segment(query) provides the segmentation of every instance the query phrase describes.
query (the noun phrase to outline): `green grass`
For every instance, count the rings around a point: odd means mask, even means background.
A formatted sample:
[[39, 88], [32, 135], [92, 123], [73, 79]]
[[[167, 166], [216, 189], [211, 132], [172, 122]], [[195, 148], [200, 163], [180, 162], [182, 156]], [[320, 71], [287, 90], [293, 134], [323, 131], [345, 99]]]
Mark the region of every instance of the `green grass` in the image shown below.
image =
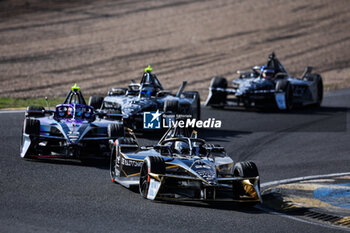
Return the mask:
[[[45, 98], [13, 98], [1, 97], [0, 100], [0, 109], [4, 109], [21, 108], [25, 108], [28, 106], [42, 106], [46, 108], [47, 104], [46, 103]], [[51, 107], [53, 107], [57, 105], [57, 104], [61, 104], [64, 100], [64, 98], [62, 97], [55, 97], [53, 98], [48, 98], [50, 106]]]

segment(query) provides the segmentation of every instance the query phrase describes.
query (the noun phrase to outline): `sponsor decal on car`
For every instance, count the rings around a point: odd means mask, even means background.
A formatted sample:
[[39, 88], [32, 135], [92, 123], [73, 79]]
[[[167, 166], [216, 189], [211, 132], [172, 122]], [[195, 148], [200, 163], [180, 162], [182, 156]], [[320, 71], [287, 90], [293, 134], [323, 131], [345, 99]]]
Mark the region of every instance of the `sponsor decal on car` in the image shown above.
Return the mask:
[[129, 160], [122, 158], [121, 160], [121, 164], [126, 166], [137, 167], [141, 167], [143, 162], [144, 161], [139, 161]]

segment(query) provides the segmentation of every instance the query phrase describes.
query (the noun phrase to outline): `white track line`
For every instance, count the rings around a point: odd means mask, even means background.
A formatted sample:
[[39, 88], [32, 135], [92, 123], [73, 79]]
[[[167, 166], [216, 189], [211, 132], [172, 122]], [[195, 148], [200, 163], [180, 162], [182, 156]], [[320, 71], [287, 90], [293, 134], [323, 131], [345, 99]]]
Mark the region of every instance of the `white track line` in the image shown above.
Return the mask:
[[[267, 187], [276, 185], [289, 183], [307, 180], [335, 177], [339, 176], [350, 175], [350, 172], [347, 172], [343, 173], [334, 173], [330, 174], [318, 175], [309, 176], [286, 179], [269, 182], [268, 182], [261, 184], [261, 187]], [[350, 232], [350, 229], [346, 227], [338, 226], [334, 225], [330, 225], [309, 221], [288, 215], [283, 213], [277, 212], [261, 206], [257, 206], [255, 207], [263, 211], [277, 215], [290, 219], [301, 222], [319, 226], [334, 229], [339, 229], [343, 230], [348, 231]]]
[[307, 180], [316, 179], [333, 177], [338, 176], [350, 175], [350, 172], [347, 172], [343, 173], [336, 173], [320, 175], [316, 175], [310, 176], [300, 177], [288, 179], [279, 180], [270, 182], [268, 182], [261, 184], [261, 187], [267, 187], [275, 185], [290, 183], [295, 182]]

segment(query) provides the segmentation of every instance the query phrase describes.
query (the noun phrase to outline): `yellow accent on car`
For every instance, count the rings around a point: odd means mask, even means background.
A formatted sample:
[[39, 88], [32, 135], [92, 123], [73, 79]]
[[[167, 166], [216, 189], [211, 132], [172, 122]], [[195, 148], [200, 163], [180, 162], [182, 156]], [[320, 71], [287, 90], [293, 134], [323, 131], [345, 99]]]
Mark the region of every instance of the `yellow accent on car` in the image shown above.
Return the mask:
[[152, 72], [153, 69], [152, 69], [150, 65], [149, 64], [147, 68], [145, 68], [145, 72]]
[[244, 189], [247, 194], [248, 194], [252, 197], [256, 199], [258, 199], [259, 198], [255, 189], [252, 183], [248, 180], [243, 180], [242, 183]]
[[75, 82], [75, 85], [71, 87], [71, 89], [73, 92], [78, 91], [80, 91], [80, 86], [79, 88]]

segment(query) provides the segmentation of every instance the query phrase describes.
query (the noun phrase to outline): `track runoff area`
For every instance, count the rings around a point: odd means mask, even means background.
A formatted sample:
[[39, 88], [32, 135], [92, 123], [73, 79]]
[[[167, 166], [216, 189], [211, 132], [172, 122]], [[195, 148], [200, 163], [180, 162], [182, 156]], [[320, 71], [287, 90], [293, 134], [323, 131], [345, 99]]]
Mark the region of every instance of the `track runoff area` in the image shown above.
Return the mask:
[[300, 221], [308, 223], [320, 225], [333, 228], [338, 228], [350, 231], [350, 172], [340, 173], [318, 175], [294, 178], [263, 183], [261, 186], [263, 190], [262, 192], [264, 203], [258, 207], [262, 210], [267, 211]]

